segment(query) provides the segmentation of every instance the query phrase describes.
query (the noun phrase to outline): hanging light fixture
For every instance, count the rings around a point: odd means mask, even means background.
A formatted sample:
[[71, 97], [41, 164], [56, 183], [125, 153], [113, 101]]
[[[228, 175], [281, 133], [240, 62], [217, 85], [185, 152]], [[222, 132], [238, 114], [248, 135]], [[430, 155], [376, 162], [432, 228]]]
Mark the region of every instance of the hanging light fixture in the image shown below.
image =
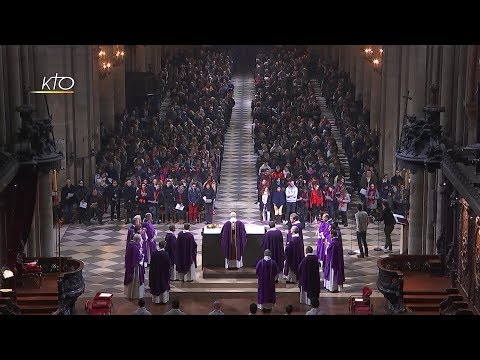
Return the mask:
[[111, 60], [108, 58], [107, 53], [105, 50], [100, 47], [98, 49], [99, 73], [99, 75], [101, 79], [103, 79], [108, 76], [111, 72], [112, 64]]
[[124, 61], [125, 55], [125, 51], [121, 48], [120, 44], [115, 46], [113, 62], [113, 66], [117, 66], [122, 64]]
[[375, 72], [381, 74], [382, 60], [383, 52], [383, 48], [380, 46], [368, 46], [364, 48], [361, 50], [365, 60], [372, 64]]

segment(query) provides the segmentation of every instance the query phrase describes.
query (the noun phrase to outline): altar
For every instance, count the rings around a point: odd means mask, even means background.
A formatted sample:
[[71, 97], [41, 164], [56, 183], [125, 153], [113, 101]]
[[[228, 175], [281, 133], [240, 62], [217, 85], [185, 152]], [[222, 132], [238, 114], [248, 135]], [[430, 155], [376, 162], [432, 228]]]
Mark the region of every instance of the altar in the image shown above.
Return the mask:
[[[208, 228], [205, 226], [202, 231], [202, 268], [225, 268], [225, 260], [220, 241], [220, 234], [223, 227], [215, 228]], [[245, 227], [247, 235], [247, 241], [243, 257], [243, 261], [244, 267], [255, 267], [257, 263], [263, 256], [261, 245], [266, 229], [263, 225], [245, 224]]]

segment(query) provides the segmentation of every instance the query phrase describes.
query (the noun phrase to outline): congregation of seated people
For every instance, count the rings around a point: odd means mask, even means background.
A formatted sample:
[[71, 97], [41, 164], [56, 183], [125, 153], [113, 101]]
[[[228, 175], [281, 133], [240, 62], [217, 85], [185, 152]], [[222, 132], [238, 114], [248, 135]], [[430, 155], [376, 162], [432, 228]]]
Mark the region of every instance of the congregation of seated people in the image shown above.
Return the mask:
[[193, 55], [186, 53], [177, 54], [173, 65], [167, 61], [162, 71], [170, 102], [165, 115], [160, 117], [159, 107], [146, 104], [124, 112], [117, 120], [117, 126], [112, 130], [101, 129], [102, 148], [97, 155], [97, 172], [90, 184], [80, 181], [74, 186], [69, 179], [62, 190], [60, 201], [64, 222], [69, 223], [75, 221], [89, 223], [92, 218], [102, 224], [104, 215], [110, 207], [110, 220], [124, 219], [128, 224], [137, 213], [143, 218], [147, 212], [152, 212], [154, 223], [165, 222], [204, 221], [211, 223], [217, 184], [219, 183], [225, 133], [229, 124], [234, 104], [233, 93], [234, 88], [231, 78], [231, 58], [226, 51], [204, 49]]
[[347, 190], [339, 157], [337, 144], [332, 134], [330, 122], [321, 112], [309, 71], [311, 62], [310, 54], [305, 50], [280, 48], [267, 53], [257, 54], [255, 74], [255, 83], [256, 93], [252, 103], [252, 114], [255, 152], [258, 156], [258, 199], [263, 222], [271, 218], [278, 222], [288, 222], [290, 212], [295, 212], [299, 214], [302, 224], [306, 221], [316, 222], [322, 211], [327, 211], [332, 218], [338, 213], [340, 217], [350, 200]]
[[369, 111], [363, 105], [363, 101], [361, 96], [355, 101], [355, 88], [347, 73], [325, 59], [320, 59], [318, 63], [318, 76], [321, 83], [321, 91], [326, 100], [327, 107], [332, 110], [335, 118], [335, 123], [340, 132], [342, 140], [342, 145], [349, 163], [350, 175], [353, 189], [360, 193], [364, 207], [370, 212], [376, 212], [382, 201], [387, 201], [391, 207], [396, 213], [406, 216], [408, 209], [409, 193], [405, 186], [405, 180], [399, 169], [394, 174], [384, 174], [383, 178], [379, 178], [375, 165], [378, 164], [380, 135], [378, 130], [370, 129], [370, 118]]

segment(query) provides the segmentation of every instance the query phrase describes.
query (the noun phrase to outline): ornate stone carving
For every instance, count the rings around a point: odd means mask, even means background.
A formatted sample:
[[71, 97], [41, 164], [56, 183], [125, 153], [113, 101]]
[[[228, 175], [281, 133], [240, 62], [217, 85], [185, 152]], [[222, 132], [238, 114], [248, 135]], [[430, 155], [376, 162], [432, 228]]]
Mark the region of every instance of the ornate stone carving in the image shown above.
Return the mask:
[[84, 292], [85, 287], [82, 270], [83, 270], [83, 263], [77, 260], [68, 259], [66, 267], [69, 268], [74, 268], [75, 270], [65, 273], [59, 278], [57, 283], [59, 296], [59, 308], [58, 313], [65, 315], [71, 315], [73, 312], [77, 298]]
[[401, 313], [406, 311], [405, 307], [403, 303], [403, 277], [399, 276], [396, 272], [385, 271], [385, 270], [379, 268], [379, 273], [377, 281], [377, 288], [384, 296], [387, 301], [386, 308], [387, 312], [391, 314]]
[[62, 158], [62, 154], [57, 151], [53, 131], [53, 126], [50, 118], [44, 119], [33, 119], [34, 108], [29, 105], [23, 105], [16, 108], [19, 113], [22, 120], [22, 125], [17, 135], [17, 155], [20, 162], [33, 162], [43, 166], [43, 163], [51, 168], [57, 167]]
[[474, 185], [470, 177], [465, 174], [448, 153], [445, 153], [443, 158], [442, 165], [442, 170], [452, 183], [454, 187], [461, 195], [461, 197], [465, 198], [469, 205], [473, 210], [476, 214], [480, 214], [480, 189]]
[[442, 148], [442, 128], [439, 121], [439, 113], [445, 111], [443, 107], [438, 107], [438, 86], [432, 84], [431, 104], [424, 107], [425, 118], [421, 118], [406, 115], [407, 121], [402, 130], [400, 141], [396, 156], [401, 166], [407, 167], [414, 172], [418, 169], [425, 168], [430, 171], [440, 168], [443, 153]]

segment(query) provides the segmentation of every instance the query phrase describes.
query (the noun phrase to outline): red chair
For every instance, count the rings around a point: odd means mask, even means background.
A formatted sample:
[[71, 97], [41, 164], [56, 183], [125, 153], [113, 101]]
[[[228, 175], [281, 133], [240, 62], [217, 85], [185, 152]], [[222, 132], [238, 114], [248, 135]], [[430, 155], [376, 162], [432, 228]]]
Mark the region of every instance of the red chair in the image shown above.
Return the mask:
[[372, 293], [371, 289], [365, 286], [362, 291], [362, 296], [349, 296], [349, 313], [353, 315], [353, 314], [360, 315], [373, 315], [373, 305], [371, 304], [370, 297]]
[[41, 288], [42, 284], [42, 273], [43, 275], [42, 267], [38, 263], [38, 259], [29, 259], [21, 263], [21, 271], [20, 273], [22, 278], [22, 282], [25, 286], [25, 283], [31, 284], [35, 288]]
[[109, 293], [98, 292], [95, 296], [92, 301], [87, 300], [85, 304], [85, 310], [88, 315], [112, 315], [113, 300], [113, 294]]

